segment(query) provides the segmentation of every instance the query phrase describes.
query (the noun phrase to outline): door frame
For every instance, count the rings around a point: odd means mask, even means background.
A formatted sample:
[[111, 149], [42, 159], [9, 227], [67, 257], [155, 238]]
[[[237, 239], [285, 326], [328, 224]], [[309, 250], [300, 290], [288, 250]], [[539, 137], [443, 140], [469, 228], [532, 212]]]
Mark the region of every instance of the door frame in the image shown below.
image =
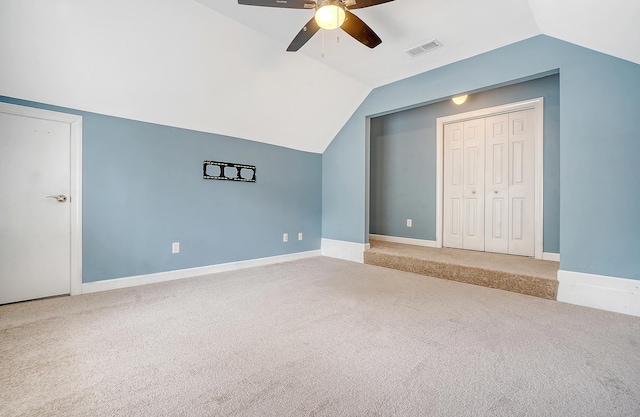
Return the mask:
[[77, 295], [82, 293], [82, 143], [83, 139], [82, 134], [82, 116], [0, 102], [0, 112], [13, 115], [59, 122], [68, 124], [70, 128], [70, 228], [70, 295]]
[[536, 259], [543, 259], [543, 189], [544, 175], [543, 168], [544, 146], [543, 142], [544, 134], [544, 97], [492, 107], [438, 118], [436, 120], [437, 137], [436, 150], [436, 248], [443, 248], [443, 232], [444, 176], [443, 172], [444, 166], [444, 125], [478, 118], [531, 109], [535, 111], [536, 128], [535, 141], [535, 195], [534, 207], [535, 235], [534, 242]]

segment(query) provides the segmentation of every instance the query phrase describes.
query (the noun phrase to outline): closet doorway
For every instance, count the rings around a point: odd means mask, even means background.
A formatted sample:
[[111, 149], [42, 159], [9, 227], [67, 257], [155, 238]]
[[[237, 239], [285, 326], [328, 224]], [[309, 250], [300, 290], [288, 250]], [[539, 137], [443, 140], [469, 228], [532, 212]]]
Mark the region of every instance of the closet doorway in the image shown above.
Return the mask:
[[542, 258], [542, 216], [543, 98], [465, 113], [438, 119], [437, 170], [438, 177], [437, 246], [526, 256]]

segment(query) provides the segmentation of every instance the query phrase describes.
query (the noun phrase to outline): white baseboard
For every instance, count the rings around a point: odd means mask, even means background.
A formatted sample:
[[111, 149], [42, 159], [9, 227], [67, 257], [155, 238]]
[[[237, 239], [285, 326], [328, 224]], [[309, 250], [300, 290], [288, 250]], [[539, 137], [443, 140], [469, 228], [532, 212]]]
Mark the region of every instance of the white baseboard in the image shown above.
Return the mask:
[[636, 316], [640, 316], [640, 280], [636, 280], [589, 274], [570, 271], [558, 270], [558, 276], [559, 286], [557, 300], [561, 302], [585, 306]]
[[312, 257], [321, 256], [321, 250], [309, 251], [256, 259], [185, 269], [135, 276], [91, 282], [82, 284], [82, 294], [116, 289], [180, 279], [189, 278], [205, 275], [236, 270], [291, 261]]
[[419, 239], [390, 236], [373, 234], [369, 234], [369, 239], [372, 240], [384, 241], [389, 242], [405, 244], [419, 246], [436, 248], [436, 241]]
[[549, 261], [560, 262], [560, 255], [559, 253], [555, 253], [543, 252], [543, 254], [542, 259], [545, 260]]
[[321, 252], [322, 256], [326, 256], [360, 263], [364, 263], [364, 252], [371, 247], [369, 244], [356, 243], [352, 242], [329, 239], [321, 238]]

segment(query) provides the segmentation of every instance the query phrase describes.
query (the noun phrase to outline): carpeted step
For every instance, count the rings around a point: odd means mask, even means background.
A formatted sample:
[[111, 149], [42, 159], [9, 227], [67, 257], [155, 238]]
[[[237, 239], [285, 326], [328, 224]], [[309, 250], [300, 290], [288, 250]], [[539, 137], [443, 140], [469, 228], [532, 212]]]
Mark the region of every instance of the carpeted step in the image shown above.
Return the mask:
[[[547, 299], [556, 300], [557, 295], [558, 281], [547, 272], [538, 274], [513, 271], [508, 268], [491, 268], [469, 265], [469, 261], [455, 262], [455, 260], [429, 259], [425, 256], [417, 256], [411, 252], [417, 252], [416, 247], [407, 244], [407, 253], [402, 253], [402, 245], [396, 244], [393, 251], [385, 250], [389, 248], [389, 244], [385, 242], [381, 247], [378, 243], [364, 254], [364, 263], [428, 276], [510, 291]], [[537, 262], [548, 270], [549, 261], [538, 261], [527, 258], [522, 259], [530, 263]], [[417, 250], [430, 251], [437, 251], [432, 248], [420, 248]], [[476, 251], [473, 256], [479, 256]], [[493, 253], [486, 256], [495, 256]], [[535, 269], [529, 266], [528, 270]]]

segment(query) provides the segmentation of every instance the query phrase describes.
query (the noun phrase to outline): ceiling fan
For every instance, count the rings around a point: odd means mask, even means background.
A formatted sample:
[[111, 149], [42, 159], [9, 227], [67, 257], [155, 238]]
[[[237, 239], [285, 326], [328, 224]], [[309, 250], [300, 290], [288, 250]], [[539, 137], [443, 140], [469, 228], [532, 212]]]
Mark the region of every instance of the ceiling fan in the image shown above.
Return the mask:
[[360, 19], [349, 10], [368, 7], [390, 2], [395, 0], [238, 0], [238, 4], [244, 5], [299, 9], [315, 9], [315, 15], [302, 29], [296, 36], [286, 50], [292, 52], [297, 51], [322, 28], [330, 30], [340, 28], [359, 42], [370, 48], [374, 48], [382, 42], [376, 33]]

